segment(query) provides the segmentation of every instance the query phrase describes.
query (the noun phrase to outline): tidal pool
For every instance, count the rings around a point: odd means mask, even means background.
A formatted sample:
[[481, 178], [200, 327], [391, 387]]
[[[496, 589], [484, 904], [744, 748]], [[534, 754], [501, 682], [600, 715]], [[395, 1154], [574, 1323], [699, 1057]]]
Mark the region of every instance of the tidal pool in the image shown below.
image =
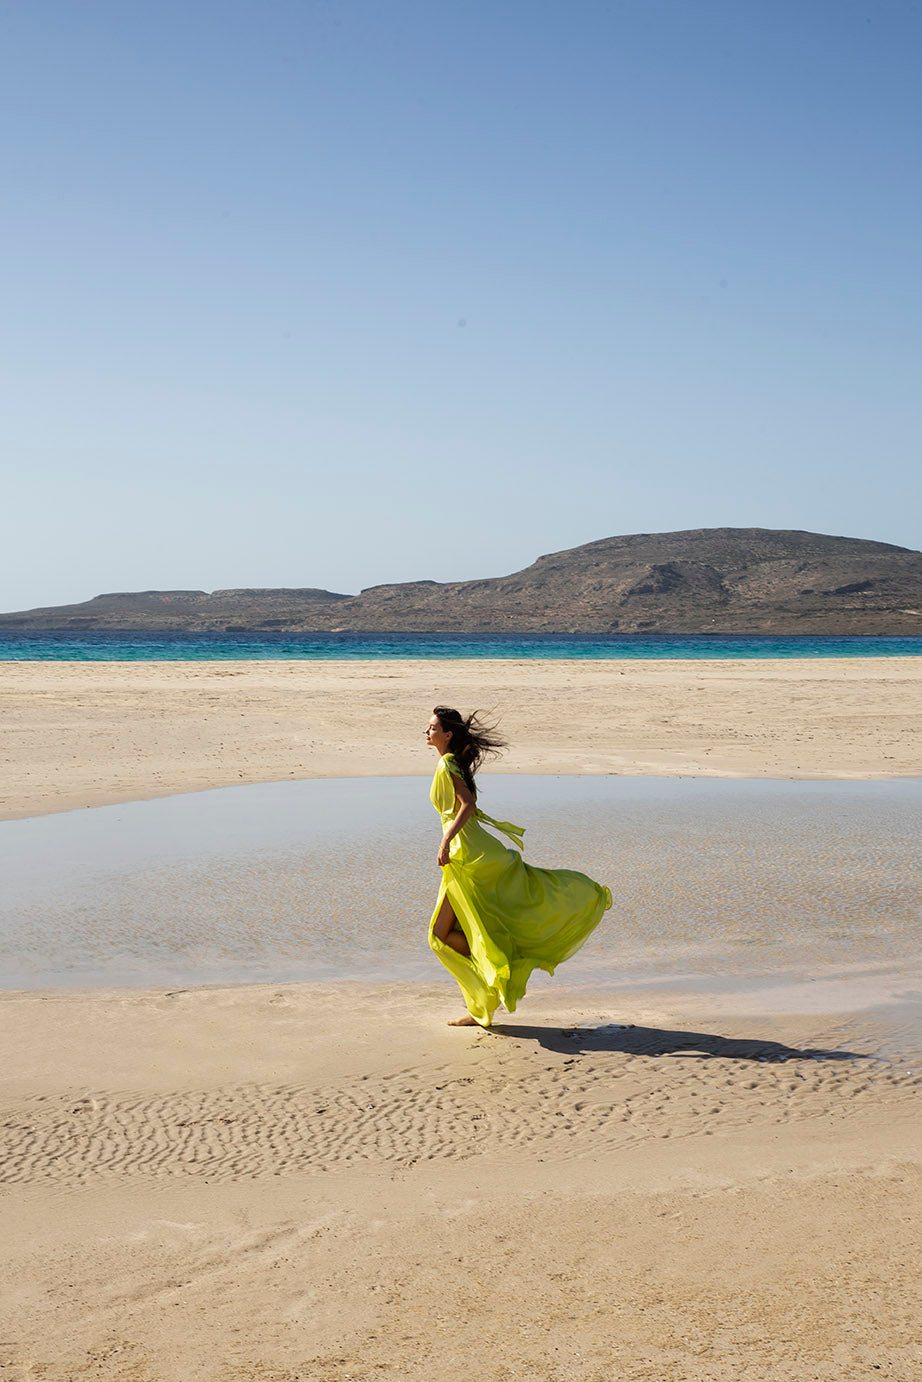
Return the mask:
[[[7, 989], [354, 979], [383, 981], [444, 978], [426, 943], [426, 927], [437, 890], [438, 821], [421, 777], [302, 781], [230, 788], [0, 823], [0, 986]], [[481, 804], [491, 815], [526, 825], [526, 858], [535, 865], [580, 868], [611, 887], [615, 904], [583, 951], [554, 980], [572, 986], [762, 985], [902, 973], [922, 955], [922, 899], [918, 866], [922, 821], [922, 780], [838, 782], [508, 775], [491, 773], [481, 779]]]

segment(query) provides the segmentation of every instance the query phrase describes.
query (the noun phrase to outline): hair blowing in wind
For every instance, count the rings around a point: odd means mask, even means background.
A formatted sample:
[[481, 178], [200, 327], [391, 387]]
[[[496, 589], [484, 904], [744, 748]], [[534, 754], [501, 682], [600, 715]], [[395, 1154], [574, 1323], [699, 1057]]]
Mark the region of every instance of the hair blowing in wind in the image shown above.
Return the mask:
[[465, 717], [456, 709], [445, 706], [436, 706], [433, 711], [444, 730], [452, 735], [450, 747], [469, 787], [476, 794], [474, 776], [487, 758], [499, 757], [508, 745], [508, 741], [498, 733], [496, 725], [486, 722], [477, 711]]

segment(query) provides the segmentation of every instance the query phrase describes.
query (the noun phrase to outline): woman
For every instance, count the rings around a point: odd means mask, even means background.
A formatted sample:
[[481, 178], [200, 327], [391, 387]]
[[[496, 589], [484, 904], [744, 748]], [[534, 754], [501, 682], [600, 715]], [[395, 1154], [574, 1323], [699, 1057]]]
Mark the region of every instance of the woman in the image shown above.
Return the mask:
[[[437, 705], [426, 729], [426, 740], [440, 755], [429, 795], [443, 822], [443, 835], [436, 860], [442, 869], [442, 882], [429, 931], [430, 946], [461, 987], [469, 1013], [448, 1024], [490, 1026], [495, 1009], [501, 1004], [511, 1013], [524, 993], [528, 979], [536, 966], [553, 975], [556, 966], [579, 950], [612, 902], [610, 891], [577, 871], [536, 869], [521, 858], [523, 828], [488, 817], [476, 807], [475, 772], [487, 756], [496, 756], [506, 743], [474, 714], [463, 718], [456, 709]], [[485, 823], [508, 837], [518, 849], [510, 849], [485, 829]]]

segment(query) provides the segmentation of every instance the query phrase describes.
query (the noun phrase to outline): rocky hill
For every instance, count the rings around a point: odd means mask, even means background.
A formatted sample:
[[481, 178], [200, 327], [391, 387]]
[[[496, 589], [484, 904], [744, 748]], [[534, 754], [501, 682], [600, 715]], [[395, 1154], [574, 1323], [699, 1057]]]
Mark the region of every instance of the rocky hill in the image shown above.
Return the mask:
[[0, 615], [0, 629], [123, 630], [127, 631], [458, 632], [625, 633], [922, 634], [922, 553], [884, 543], [796, 531], [756, 529], [704, 529], [611, 537], [543, 557], [520, 572], [490, 579], [443, 583], [424, 581], [368, 587], [356, 597], [312, 588], [203, 591], [155, 591], [101, 595], [83, 603]]

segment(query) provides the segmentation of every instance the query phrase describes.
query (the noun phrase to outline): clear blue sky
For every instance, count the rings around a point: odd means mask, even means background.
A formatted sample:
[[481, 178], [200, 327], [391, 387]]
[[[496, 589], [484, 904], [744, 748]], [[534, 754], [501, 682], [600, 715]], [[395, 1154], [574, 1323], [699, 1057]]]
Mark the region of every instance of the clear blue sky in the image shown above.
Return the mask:
[[503, 574], [549, 552], [615, 533], [729, 525], [804, 528], [922, 546], [920, 345], [922, 341], [922, 6], [905, 0], [288, 0], [8, 0], [0, 5], [0, 174], [3, 191], [0, 438], [6, 507], [0, 567], [0, 610], [64, 602], [115, 589], [315, 585], [348, 592], [381, 581]]

